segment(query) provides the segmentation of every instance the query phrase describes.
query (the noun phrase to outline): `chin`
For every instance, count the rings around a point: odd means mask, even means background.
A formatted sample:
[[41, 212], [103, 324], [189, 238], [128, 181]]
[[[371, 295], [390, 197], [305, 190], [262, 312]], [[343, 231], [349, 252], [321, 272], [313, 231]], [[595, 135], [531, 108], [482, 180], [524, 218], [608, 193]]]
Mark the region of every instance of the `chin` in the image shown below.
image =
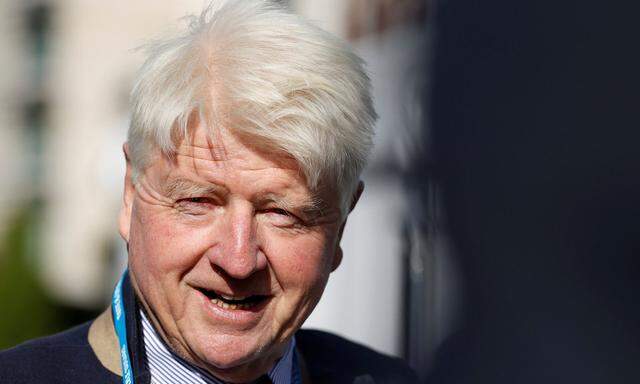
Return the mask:
[[[199, 358], [198, 359], [210, 369], [215, 371], [216, 375], [223, 373], [227, 374], [240, 373], [251, 367], [257, 367], [270, 359], [262, 353], [266, 348], [254, 344], [256, 339], [242, 340], [237, 340], [232, 336], [223, 336], [221, 341], [219, 337], [209, 337], [201, 340], [200, 347], [200, 351], [195, 351]], [[244, 336], [243, 339], [248, 336]]]

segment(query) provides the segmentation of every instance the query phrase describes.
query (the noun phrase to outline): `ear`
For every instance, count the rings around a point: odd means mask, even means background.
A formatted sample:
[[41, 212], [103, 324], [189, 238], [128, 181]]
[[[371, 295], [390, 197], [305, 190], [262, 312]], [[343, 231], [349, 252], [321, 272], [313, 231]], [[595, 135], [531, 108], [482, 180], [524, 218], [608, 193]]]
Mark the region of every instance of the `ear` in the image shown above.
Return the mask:
[[349, 213], [354, 209], [362, 194], [364, 190], [364, 181], [360, 180], [356, 189], [356, 190], [352, 196], [351, 204], [349, 209]]
[[343, 256], [343, 252], [341, 246], [338, 244], [333, 258], [331, 268], [331, 272], [335, 271], [339, 266], [341, 263]]
[[[332, 267], [331, 272], [335, 271], [341, 263], [343, 256], [343, 252], [340, 244], [343, 233], [347, 220], [346, 216], [344, 221], [341, 225], [338, 235], [336, 249], [332, 263]], [[361, 196], [364, 189], [364, 185], [363, 181], [359, 181], [358, 185], [355, 192], [353, 193], [349, 209], [349, 213], [351, 213], [355, 207]]]
[[126, 171], [124, 179], [124, 187], [122, 203], [119, 215], [119, 232], [121, 236], [128, 245], [133, 201], [135, 190], [131, 176], [132, 176], [131, 162], [130, 161], [128, 152], [129, 152], [127, 143], [122, 145], [126, 163]]

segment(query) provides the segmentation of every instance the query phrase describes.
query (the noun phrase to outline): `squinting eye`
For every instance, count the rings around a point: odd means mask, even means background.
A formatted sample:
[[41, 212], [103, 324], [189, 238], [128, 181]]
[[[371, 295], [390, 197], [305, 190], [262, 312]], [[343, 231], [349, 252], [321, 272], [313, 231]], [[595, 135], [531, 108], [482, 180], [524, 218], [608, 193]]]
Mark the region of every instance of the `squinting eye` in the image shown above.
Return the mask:
[[207, 198], [203, 197], [195, 197], [191, 198], [187, 198], [182, 200], [183, 201], [185, 201], [189, 203], [208, 203], [209, 201]]
[[210, 211], [210, 209], [212, 206], [212, 199], [205, 197], [193, 197], [189, 198], [184, 198], [177, 201], [175, 205], [178, 210], [183, 213], [190, 215], [201, 215], [205, 214]]
[[286, 210], [278, 208], [274, 208], [265, 210], [264, 213], [267, 218], [273, 225], [281, 227], [288, 227], [293, 226], [299, 223], [299, 219]]

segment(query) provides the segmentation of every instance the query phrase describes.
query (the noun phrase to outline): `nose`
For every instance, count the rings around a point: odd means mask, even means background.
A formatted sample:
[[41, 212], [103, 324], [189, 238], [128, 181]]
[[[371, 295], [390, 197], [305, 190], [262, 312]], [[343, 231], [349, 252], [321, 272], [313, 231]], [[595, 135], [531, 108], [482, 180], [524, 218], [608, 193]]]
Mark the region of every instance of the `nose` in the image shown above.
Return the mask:
[[256, 226], [253, 216], [253, 209], [250, 205], [229, 204], [216, 229], [218, 239], [216, 245], [207, 250], [206, 255], [211, 263], [230, 277], [237, 279], [244, 279], [267, 267], [267, 260], [258, 243]]

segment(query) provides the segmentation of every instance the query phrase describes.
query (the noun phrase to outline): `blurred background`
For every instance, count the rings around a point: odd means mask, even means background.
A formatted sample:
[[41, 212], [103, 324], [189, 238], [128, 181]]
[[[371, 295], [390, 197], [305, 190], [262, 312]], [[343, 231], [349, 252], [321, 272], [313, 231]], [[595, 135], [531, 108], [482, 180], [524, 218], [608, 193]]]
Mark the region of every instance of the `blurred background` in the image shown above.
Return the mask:
[[[332, 276], [320, 304], [304, 326], [330, 330], [383, 352], [406, 358], [426, 383], [640, 383], [636, 361], [640, 353], [640, 176], [640, 53], [638, 47], [640, 5], [632, 2], [464, 0], [288, 0], [294, 10], [349, 41], [368, 63], [379, 117], [374, 153], [364, 176], [366, 191], [349, 220], [343, 239], [344, 262]], [[205, 1], [174, 1], [0, 0], [0, 52], [3, 68], [0, 83], [0, 349], [86, 321], [107, 305], [113, 285], [126, 263], [126, 252], [116, 228], [124, 168], [121, 147], [128, 124], [128, 93], [142, 57], [134, 50], [149, 38], [178, 23], [181, 16], [201, 11]]]
[[[86, 0], [0, 0], [0, 49], [3, 70], [0, 79], [0, 299], [0, 348], [6, 348], [33, 337], [55, 332], [93, 317], [107, 305], [112, 289], [126, 263], [126, 249], [117, 232], [116, 219], [120, 204], [125, 164], [121, 149], [129, 123], [128, 96], [136, 70], [144, 58], [134, 49], [165, 30], [179, 26], [181, 16], [199, 12], [206, 4], [205, 0], [155, 1], [148, 0], [99, 2]], [[432, 254], [446, 254], [446, 241], [425, 242], [418, 227], [423, 219], [413, 207], [420, 203], [411, 191], [411, 179], [425, 116], [423, 105], [427, 81], [425, 53], [429, 43], [427, 21], [431, 10], [427, 0], [386, 1], [356, 0], [292, 0], [284, 3], [329, 31], [350, 41], [368, 63], [379, 119], [374, 153], [364, 177], [366, 190], [347, 227], [343, 241], [345, 256], [342, 266], [332, 276], [322, 300], [305, 327], [327, 329], [396, 356], [413, 356], [421, 362], [451, 329], [458, 303], [454, 266], [447, 257], [435, 259]], [[428, 204], [434, 204], [438, 194], [434, 191]], [[422, 328], [429, 312], [429, 327]]]

